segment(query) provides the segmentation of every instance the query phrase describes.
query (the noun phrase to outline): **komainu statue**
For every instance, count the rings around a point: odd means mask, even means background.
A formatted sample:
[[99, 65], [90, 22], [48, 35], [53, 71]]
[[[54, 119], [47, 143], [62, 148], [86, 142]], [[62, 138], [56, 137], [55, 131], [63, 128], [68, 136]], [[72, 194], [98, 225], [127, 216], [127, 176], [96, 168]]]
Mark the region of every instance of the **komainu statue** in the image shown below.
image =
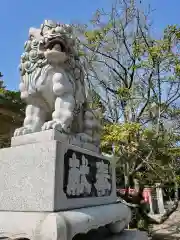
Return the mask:
[[21, 57], [20, 69], [21, 77], [20, 90], [22, 99], [27, 103], [24, 122], [22, 127], [15, 130], [14, 136], [16, 136], [52, 129], [56, 129], [62, 132], [75, 135], [79, 134], [83, 136], [91, 142], [99, 141], [98, 136], [100, 125], [95, 113], [88, 109], [87, 108], [87, 100], [85, 92], [84, 75], [83, 70], [81, 66], [76, 47], [76, 42], [73, 36], [73, 30], [71, 26], [54, 22], [49, 20], [46, 20], [40, 29], [30, 28], [29, 33], [29, 38], [24, 47], [25, 51]]

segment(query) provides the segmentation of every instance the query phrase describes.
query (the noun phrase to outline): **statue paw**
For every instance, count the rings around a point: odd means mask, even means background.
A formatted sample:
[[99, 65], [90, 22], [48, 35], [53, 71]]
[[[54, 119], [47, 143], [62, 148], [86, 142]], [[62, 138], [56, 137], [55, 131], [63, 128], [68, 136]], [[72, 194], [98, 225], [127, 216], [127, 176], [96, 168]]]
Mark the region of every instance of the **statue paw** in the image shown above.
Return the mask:
[[61, 123], [57, 121], [53, 120], [51, 121], [49, 121], [45, 123], [44, 124], [42, 127], [42, 131], [43, 131], [51, 129], [55, 129], [62, 132], [63, 131]]
[[17, 129], [16, 129], [14, 133], [14, 137], [17, 136], [28, 134], [33, 132], [31, 128], [26, 127], [22, 127]]

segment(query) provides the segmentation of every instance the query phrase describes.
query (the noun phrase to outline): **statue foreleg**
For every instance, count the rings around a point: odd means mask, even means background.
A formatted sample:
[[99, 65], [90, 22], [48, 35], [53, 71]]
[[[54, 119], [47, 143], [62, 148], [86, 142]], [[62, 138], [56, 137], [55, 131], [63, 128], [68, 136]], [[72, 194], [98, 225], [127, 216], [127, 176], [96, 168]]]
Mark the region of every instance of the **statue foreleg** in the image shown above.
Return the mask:
[[73, 87], [72, 83], [68, 81], [68, 79], [64, 77], [62, 73], [56, 73], [53, 77], [53, 91], [56, 97], [55, 104], [55, 109], [52, 115], [52, 120], [48, 122], [47, 122], [43, 125], [42, 130], [55, 129], [56, 129], [63, 132], [68, 132], [70, 131], [74, 115], [75, 102], [75, 98], [73, 92]]
[[32, 105], [30, 104], [26, 106], [25, 118], [24, 120], [23, 127], [16, 129], [14, 133], [14, 136], [24, 135], [30, 133], [41, 131], [41, 128], [45, 121], [45, 118], [46, 114], [44, 110], [40, 107], [37, 105]]

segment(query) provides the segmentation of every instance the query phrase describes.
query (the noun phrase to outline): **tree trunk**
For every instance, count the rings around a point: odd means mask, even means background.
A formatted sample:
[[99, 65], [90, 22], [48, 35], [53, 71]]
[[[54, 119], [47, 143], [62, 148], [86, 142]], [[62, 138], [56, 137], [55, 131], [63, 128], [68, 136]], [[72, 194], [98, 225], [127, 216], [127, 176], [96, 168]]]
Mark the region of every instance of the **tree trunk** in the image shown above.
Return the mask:
[[175, 179], [174, 184], [174, 200], [177, 201], [179, 200], [179, 194], [177, 181]]

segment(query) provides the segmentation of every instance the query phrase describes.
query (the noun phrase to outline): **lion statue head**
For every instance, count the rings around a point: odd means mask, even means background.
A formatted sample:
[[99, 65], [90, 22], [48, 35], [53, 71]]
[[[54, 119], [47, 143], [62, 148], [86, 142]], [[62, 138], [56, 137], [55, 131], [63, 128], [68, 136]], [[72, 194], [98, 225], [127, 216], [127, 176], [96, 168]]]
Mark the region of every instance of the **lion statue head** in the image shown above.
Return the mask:
[[75, 39], [73, 38], [72, 31], [72, 27], [69, 25], [65, 24], [55, 23], [51, 21], [46, 20], [44, 24], [41, 25], [41, 31], [40, 33], [42, 37], [42, 39], [39, 44], [39, 54], [43, 54], [50, 64], [60, 64], [65, 63], [71, 56], [75, 57], [75, 48], [74, 50], [75, 43]]
[[[24, 52], [21, 57], [20, 67], [21, 79], [20, 88], [21, 94], [21, 98], [24, 99], [28, 98], [29, 95], [35, 94], [38, 90], [38, 86], [44, 84], [46, 72], [61, 66], [65, 70], [72, 76], [74, 80], [80, 80], [84, 81], [84, 77], [82, 69], [76, 48], [76, 41], [73, 35], [73, 29], [70, 25], [66, 24], [57, 23], [50, 20], [45, 20], [39, 29], [34, 28], [30, 28], [29, 33], [29, 39], [25, 43], [24, 48]], [[84, 83], [81, 84], [84, 85]]]

